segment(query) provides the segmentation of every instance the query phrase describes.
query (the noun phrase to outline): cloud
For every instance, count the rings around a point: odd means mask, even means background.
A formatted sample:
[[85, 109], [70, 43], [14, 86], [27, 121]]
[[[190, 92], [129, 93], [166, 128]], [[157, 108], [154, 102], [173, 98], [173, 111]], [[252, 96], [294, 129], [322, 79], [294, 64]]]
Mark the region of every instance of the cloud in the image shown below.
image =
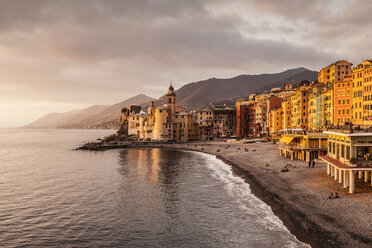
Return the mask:
[[72, 104], [107, 104], [119, 101], [141, 92], [154, 97], [160, 96], [171, 79], [179, 87], [186, 83], [212, 77], [230, 77], [242, 74], [271, 72], [302, 66], [312, 69], [318, 69], [338, 58], [351, 59], [355, 63], [371, 51], [371, 43], [367, 41], [371, 34], [369, 13], [372, 7], [370, 3], [362, 0], [346, 1], [265, 0], [258, 1], [186, 0], [70, 0], [58, 1], [36, 0], [0, 1], [0, 63], [1, 89], [7, 89], [7, 96], [1, 97], [0, 103], [7, 101], [56, 102], [60, 110], [61, 102]]

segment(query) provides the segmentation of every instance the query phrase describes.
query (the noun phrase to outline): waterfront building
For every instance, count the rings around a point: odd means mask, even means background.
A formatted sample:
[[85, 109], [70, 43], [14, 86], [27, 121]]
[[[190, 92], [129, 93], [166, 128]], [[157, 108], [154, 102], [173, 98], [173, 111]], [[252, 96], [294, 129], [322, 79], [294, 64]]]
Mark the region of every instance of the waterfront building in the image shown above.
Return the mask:
[[199, 134], [198, 125], [194, 120], [194, 118], [193, 114], [188, 113], [184, 112], [176, 112], [173, 116], [173, 121], [165, 123], [164, 124], [164, 136], [163, 140], [166, 141], [193, 141], [198, 140], [198, 132]]
[[283, 113], [282, 109], [277, 107], [278, 108], [275, 108], [269, 112], [269, 127], [270, 135], [273, 136], [278, 132], [283, 129], [282, 122]]
[[291, 97], [291, 111], [292, 115], [291, 122], [292, 120], [291, 127], [297, 129], [302, 129], [307, 130], [308, 128], [308, 98], [310, 94], [309, 88], [307, 87], [303, 87], [295, 91], [295, 92]]
[[351, 121], [352, 117], [352, 101], [351, 103], [352, 97], [352, 78], [350, 74], [349, 76], [345, 76], [343, 80], [338, 82], [334, 82], [334, 115], [333, 124], [339, 126], [343, 126]]
[[166, 95], [166, 102], [165, 104], [155, 108], [152, 101], [146, 113], [141, 111], [138, 115], [129, 116], [130, 121], [129, 126], [133, 126], [130, 132], [134, 133], [136, 127], [138, 127], [137, 132], [138, 138], [142, 140], [171, 141], [189, 141], [198, 140], [199, 134], [198, 123], [195, 122], [192, 114], [186, 112], [185, 108], [176, 105], [176, 92], [171, 84]]
[[291, 117], [292, 119], [291, 110], [291, 103], [290, 99], [285, 99], [287, 100], [282, 101], [281, 107], [282, 111], [282, 129], [286, 130], [291, 128]]
[[142, 112], [141, 113], [133, 114], [129, 115], [128, 120], [128, 135], [139, 135], [140, 125], [143, 118], [146, 114], [147, 113]]
[[138, 130], [140, 123], [140, 116], [146, 113], [141, 112], [141, 106], [131, 105], [126, 108], [124, 108], [121, 110], [121, 114], [119, 117], [120, 126], [124, 124], [124, 121], [127, 121], [128, 129], [128, 135], [138, 135]]
[[[363, 128], [364, 124], [364, 116], [363, 105], [364, 105], [363, 101], [364, 89], [363, 85], [364, 81], [364, 76], [367, 69], [371, 66], [371, 62], [367, 60], [360, 64], [353, 68], [352, 73], [352, 81], [353, 79], [352, 88], [353, 92], [352, 99], [352, 105], [353, 103], [352, 110], [352, 121], [354, 125], [362, 126]], [[366, 96], [369, 93], [365, 93]]]
[[263, 136], [267, 136], [267, 104], [265, 99], [265, 101], [261, 100], [263, 101], [255, 102], [254, 106], [255, 110], [254, 122], [256, 127], [258, 127], [260, 133], [259, 134]]
[[333, 84], [331, 83], [323, 87], [319, 97], [320, 97], [320, 127], [321, 129], [325, 129], [333, 125], [334, 113], [334, 99]]
[[265, 102], [266, 106], [266, 113], [262, 113], [266, 115], [265, 118], [265, 122], [261, 132], [262, 132], [264, 136], [270, 136], [271, 134], [269, 124], [269, 115], [270, 111], [275, 110], [273, 109], [281, 108], [281, 104], [283, 100], [283, 99], [275, 95], [271, 95]]
[[236, 132], [236, 109], [224, 105], [222, 106], [213, 106], [213, 138], [215, 139], [219, 139], [228, 137], [235, 136]]
[[197, 112], [197, 122], [199, 125], [199, 139], [202, 140], [212, 140], [213, 138], [213, 109], [209, 108], [205, 109], [204, 109]]
[[326, 151], [327, 147], [327, 135], [320, 132], [307, 132], [302, 129], [293, 129], [284, 131], [281, 138], [278, 143], [279, 150], [280, 152], [280, 156], [288, 157], [292, 160], [297, 159], [302, 160], [309, 161], [318, 157], [321, 153]]
[[316, 128], [316, 112], [319, 111], [316, 107], [317, 107], [316, 103], [317, 97], [317, 95], [314, 91], [313, 93], [309, 95], [308, 106], [308, 130], [315, 130]]
[[371, 127], [372, 125], [372, 60], [366, 60], [362, 63], [361, 74], [362, 72], [363, 90], [363, 126], [366, 127]]
[[236, 134], [238, 138], [246, 138], [250, 135], [252, 131], [250, 125], [249, 126], [250, 117], [250, 113], [254, 112], [254, 105], [253, 101], [249, 101], [239, 100], [236, 103]]
[[[363, 179], [364, 183], [368, 183], [371, 178], [372, 166], [372, 132], [355, 132], [344, 130], [335, 130], [333, 131], [325, 131], [324, 133], [328, 135], [327, 155], [323, 155], [319, 157], [327, 163], [327, 174], [329, 175], [342, 184], [344, 188], [349, 188], [349, 193], [355, 193], [355, 178], [357, 174], [359, 179]], [[372, 186], [372, 181], [370, 185]]]
[[327, 84], [332, 83], [332, 84], [337, 81], [342, 81], [344, 76], [352, 74], [351, 73], [351, 68], [352, 64], [345, 60], [341, 60], [333, 63], [321, 69], [318, 74], [318, 82], [320, 83]]
[[321, 116], [322, 112], [321, 99], [321, 94], [324, 87], [324, 85], [319, 85], [318, 83], [318, 86], [312, 88], [312, 92], [309, 96], [308, 101], [308, 130], [313, 131], [317, 130], [322, 129], [322, 125]]

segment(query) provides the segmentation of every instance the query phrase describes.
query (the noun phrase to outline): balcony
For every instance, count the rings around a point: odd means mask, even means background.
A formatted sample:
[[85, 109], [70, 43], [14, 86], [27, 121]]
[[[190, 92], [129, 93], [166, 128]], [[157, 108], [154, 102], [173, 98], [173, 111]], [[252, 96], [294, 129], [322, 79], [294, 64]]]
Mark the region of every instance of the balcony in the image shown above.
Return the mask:
[[311, 145], [307, 146], [307, 147], [297, 143], [295, 144], [290, 144], [288, 145], [280, 142], [279, 144], [278, 142], [279, 148], [286, 149], [291, 151], [300, 150], [327, 150], [327, 146], [325, 145], [320, 145], [322, 146], [316, 145]]

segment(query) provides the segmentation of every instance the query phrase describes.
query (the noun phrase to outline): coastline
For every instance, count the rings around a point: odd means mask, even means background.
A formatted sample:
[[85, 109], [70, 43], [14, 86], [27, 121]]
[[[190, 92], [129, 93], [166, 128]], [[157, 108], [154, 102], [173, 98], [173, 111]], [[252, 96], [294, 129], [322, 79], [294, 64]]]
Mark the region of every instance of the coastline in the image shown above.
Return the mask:
[[[363, 193], [350, 196], [345, 189], [331, 178], [326, 176], [324, 163], [318, 162], [314, 169], [309, 169], [304, 161], [293, 161], [279, 157], [276, 146], [270, 143], [251, 144], [230, 143], [214, 141], [212, 142], [200, 142], [172, 144], [158, 143], [135, 143], [126, 148], [161, 148], [186, 150], [206, 153], [214, 156], [232, 167], [234, 173], [240, 176], [249, 184], [253, 194], [270, 206], [275, 215], [279, 217], [290, 232], [301, 241], [314, 247], [372, 247], [371, 222], [368, 218], [372, 212], [372, 196], [370, 192]], [[329, 192], [339, 192], [341, 199], [328, 200]], [[279, 172], [288, 162], [296, 167], [285, 173]], [[356, 214], [357, 211], [365, 211]]]

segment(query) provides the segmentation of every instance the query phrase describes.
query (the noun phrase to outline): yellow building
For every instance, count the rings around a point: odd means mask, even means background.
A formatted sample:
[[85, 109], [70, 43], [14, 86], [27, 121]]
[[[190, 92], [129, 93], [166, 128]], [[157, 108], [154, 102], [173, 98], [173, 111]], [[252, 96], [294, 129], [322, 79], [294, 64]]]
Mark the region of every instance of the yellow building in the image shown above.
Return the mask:
[[271, 136], [272, 136], [279, 131], [283, 129], [282, 126], [282, 109], [280, 108], [275, 108], [269, 112], [269, 131]]
[[296, 159], [308, 161], [317, 158], [319, 154], [327, 149], [327, 135], [320, 132], [309, 132], [303, 131], [289, 130], [285, 131], [278, 143], [279, 146], [280, 156], [289, 157], [293, 160]]
[[282, 102], [282, 106], [281, 108], [283, 113], [282, 116], [282, 129], [290, 129], [292, 127], [291, 124], [292, 119], [291, 110], [291, 100], [289, 99]]
[[341, 81], [345, 75], [350, 75], [351, 73], [351, 68], [352, 64], [345, 60], [340, 60], [342, 61], [337, 61], [321, 69], [318, 74], [318, 82], [324, 84], [333, 83], [336, 81]]
[[308, 104], [308, 130], [311, 131], [315, 130], [317, 125], [316, 124], [316, 118], [317, 106], [316, 101], [317, 95], [314, 91], [311, 95], [310, 93]]
[[369, 183], [370, 175], [372, 171], [372, 149], [371, 145], [372, 141], [372, 133], [364, 132], [354, 132], [352, 133], [344, 131], [336, 131], [327, 131], [323, 133], [328, 134], [328, 144], [327, 155], [320, 156], [321, 159], [327, 163], [327, 174], [332, 177], [346, 188], [349, 188], [349, 193], [355, 193], [355, 177], [357, 176], [365, 182], [363, 183]]
[[[256, 102], [255, 107], [255, 123], [259, 124], [260, 126], [260, 127], [264, 128], [266, 127], [267, 119], [267, 106], [266, 102], [260, 101], [261, 102]], [[252, 104], [254, 104], [253, 102]]]
[[302, 129], [307, 130], [308, 126], [308, 103], [309, 91], [308, 87], [304, 87], [299, 89], [291, 96], [291, 127], [297, 129]]
[[333, 84], [328, 84], [327, 86], [323, 88], [321, 93], [320, 94], [320, 124], [319, 128], [321, 129], [325, 129], [333, 125], [334, 113], [334, 95]]
[[166, 141], [193, 141], [198, 139], [198, 124], [194, 122], [193, 114], [189, 114], [185, 112], [179, 112], [181, 113], [176, 113], [174, 116], [174, 121], [172, 122], [168, 122], [164, 124], [164, 135], [163, 140]]
[[[371, 65], [370, 61], [367, 60], [353, 68], [352, 74], [352, 78], [353, 82], [352, 83], [353, 87], [352, 88], [353, 92], [352, 97], [352, 123], [355, 125], [362, 126], [363, 128], [364, 124], [363, 97], [363, 93], [364, 87], [363, 85], [364, 81], [364, 77], [367, 71]], [[366, 103], [368, 105], [369, 103], [370, 102]], [[367, 111], [367, 115], [368, 117], [368, 113]]]
[[[359, 70], [361, 74], [362, 72], [363, 96], [363, 105], [362, 103], [363, 111], [363, 126], [367, 127], [371, 127], [372, 125], [372, 60], [365, 60], [362, 64], [360, 69]], [[353, 72], [353, 75], [357, 76], [357, 72], [355, 75]]]
[[176, 105], [176, 95], [173, 87], [171, 85], [168, 90], [168, 94], [166, 96], [166, 104], [165, 104], [156, 108], [155, 109], [153, 103], [151, 103], [147, 113], [140, 113], [137, 121], [137, 116], [133, 116], [132, 125], [138, 127], [138, 138], [142, 140], [172, 141], [188, 141], [197, 140], [199, 135], [198, 124], [195, 122], [192, 114], [186, 113], [186, 109]]

